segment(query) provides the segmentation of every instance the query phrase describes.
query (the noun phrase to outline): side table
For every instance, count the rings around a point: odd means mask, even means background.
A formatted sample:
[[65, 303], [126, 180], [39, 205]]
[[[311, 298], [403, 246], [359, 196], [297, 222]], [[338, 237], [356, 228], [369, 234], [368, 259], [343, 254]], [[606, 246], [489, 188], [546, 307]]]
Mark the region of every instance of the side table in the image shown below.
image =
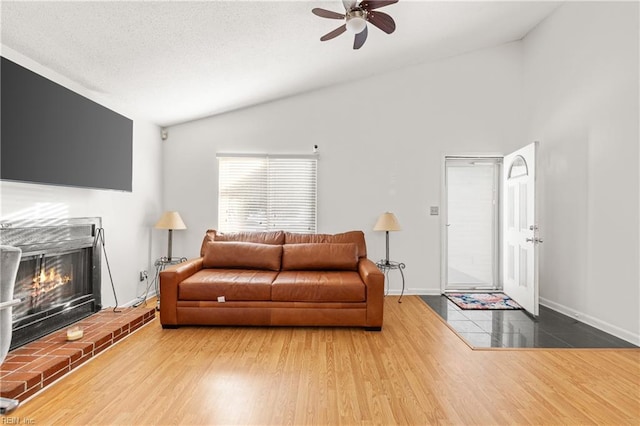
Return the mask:
[[160, 307], [160, 292], [159, 275], [166, 267], [178, 264], [187, 261], [187, 257], [174, 257], [170, 258], [162, 257], [155, 261], [154, 266], [156, 267], [154, 279], [157, 301], [156, 306], [156, 310], [159, 311]]
[[400, 297], [397, 303], [400, 303], [405, 289], [405, 280], [403, 271], [405, 267], [405, 264], [401, 262], [381, 260], [376, 263], [377, 267], [384, 273], [386, 282], [386, 290], [385, 297], [388, 293], [389, 289], [389, 271], [394, 270], [399, 270], [402, 278], [402, 289]]

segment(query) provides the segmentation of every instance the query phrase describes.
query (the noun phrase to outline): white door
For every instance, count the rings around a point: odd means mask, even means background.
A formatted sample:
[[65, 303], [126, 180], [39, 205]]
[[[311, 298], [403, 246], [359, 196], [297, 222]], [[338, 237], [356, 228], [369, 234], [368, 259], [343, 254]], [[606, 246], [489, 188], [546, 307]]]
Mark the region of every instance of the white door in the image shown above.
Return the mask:
[[446, 225], [444, 229], [445, 254], [443, 261], [444, 291], [495, 290], [499, 288], [500, 281], [499, 258], [500, 231], [499, 226], [499, 190], [502, 158], [488, 157], [445, 157], [445, 193], [443, 214]]
[[503, 288], [504, 292], [534, 316], [538, 316], [538, 247], [541, 242], [538, 232], [535, 204], [535, 162], [537, 146], [537, 141], [504, 157], [502, 186], [504, 191], [503, 226]]

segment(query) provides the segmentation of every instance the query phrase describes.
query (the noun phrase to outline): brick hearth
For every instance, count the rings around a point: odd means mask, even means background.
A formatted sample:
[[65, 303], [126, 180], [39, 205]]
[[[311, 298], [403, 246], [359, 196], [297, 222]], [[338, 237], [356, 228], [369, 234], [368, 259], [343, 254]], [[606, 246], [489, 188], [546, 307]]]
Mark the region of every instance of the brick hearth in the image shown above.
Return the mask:
[[85, 333], [81, 339], [71, 342], [66, 341], [66, 333], [68, 327], [11, 351], [0, 367], [0, 396], [23, 401], [122, 339], [134, 331], [155, 318], [155, 309], [151, 307], [140, 307], [136, 308], [121, 308], [122, 312], [114, 313], [110, 307], [72, 325], [81, 327]]

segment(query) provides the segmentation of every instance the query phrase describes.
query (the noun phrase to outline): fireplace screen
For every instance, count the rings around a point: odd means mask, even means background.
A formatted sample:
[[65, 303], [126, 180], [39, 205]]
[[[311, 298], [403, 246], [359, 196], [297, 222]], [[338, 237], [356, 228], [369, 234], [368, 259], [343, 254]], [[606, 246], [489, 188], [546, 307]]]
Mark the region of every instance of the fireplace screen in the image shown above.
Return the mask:
[[18, 272], [15, 289], [14, 290], [15, 296], [24, 302], [13, 308], [14, 321], [72, 301], [77, 298], [90, 293], [90, 284], [89, 280], [91, 263], [90, 250], [86, 248], [66, 253], [31, 256], [22, 259]]

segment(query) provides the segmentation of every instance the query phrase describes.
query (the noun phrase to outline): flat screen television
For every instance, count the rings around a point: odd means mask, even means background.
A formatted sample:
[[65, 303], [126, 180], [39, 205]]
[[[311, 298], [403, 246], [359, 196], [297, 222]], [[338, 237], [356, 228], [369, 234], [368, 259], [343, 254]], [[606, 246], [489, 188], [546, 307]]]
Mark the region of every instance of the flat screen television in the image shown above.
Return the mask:
[[0, 67], [1, 86], [0, 91], [1, 103], [0, 108], [0, 179], [5, 180], [78, 187], [127, 191], [132, 191], [133, 121], [13, 62], [2, 56]]

